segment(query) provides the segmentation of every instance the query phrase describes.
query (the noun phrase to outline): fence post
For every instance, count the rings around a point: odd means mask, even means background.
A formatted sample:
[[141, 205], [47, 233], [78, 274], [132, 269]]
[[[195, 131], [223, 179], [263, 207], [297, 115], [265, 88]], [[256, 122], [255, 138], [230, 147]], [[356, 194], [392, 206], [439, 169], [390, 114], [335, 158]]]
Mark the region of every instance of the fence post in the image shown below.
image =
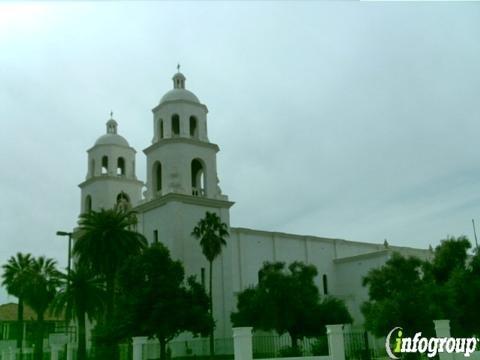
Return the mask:
[[253, 356], [252, 345], [252, 327], [239, 327], [237, 328], [233, 328], [234, 352], [234, 360], [252, 360]]
[[51, 360], [58, 360], [59, 358], [58, 353], [60, 349], [60, 347], [55, 345], [50, 345], [51, 355]]
[[[448, 320], [434, 320], [435, 331], [438, 338], [441, 338], [450, 337], [450, 321]], [[439, 352], [439, 354], [440, 360], [450, 360], [454, 359], [454, 354], [452, 353], [448, 353], [444, 351], [445, 352]]]
[[133, 342], [132, 348], [133, 356], [133, 360], [142, 360], [143, 350], [143, 345], [147, 343], [148, 339], [148, 337], [134, 337], [132, 338]]
[[345, 349], [344, 340], [343, 325], [339, 324], [335, 325], [326, 325], [327, 330], [329, 350], [330, 360], [345, 360]]

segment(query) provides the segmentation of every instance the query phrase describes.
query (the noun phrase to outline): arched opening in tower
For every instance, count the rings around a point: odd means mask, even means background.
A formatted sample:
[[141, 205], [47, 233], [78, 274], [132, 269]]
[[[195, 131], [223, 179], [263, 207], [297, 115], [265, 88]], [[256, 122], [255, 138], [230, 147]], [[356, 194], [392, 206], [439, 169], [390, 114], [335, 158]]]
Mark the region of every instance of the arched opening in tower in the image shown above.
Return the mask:
[[162, 167], [161, 163], [157, 161], [154, 165], [153, 168], [153, 185], [154, 193], [156, 196], [161, 195], [162, 187]]
[[179, 136], [180, 132], [180, 122], [179, 115], [175, 114], [172, 117], [172, 135], [175, 136]]
[[190, 136], [193, 138], [198, 138], [198, 131], [197, 120], [195, 116], [191, 116], [189, 120], [190, 120]]
[[159, 121], [159, 138], [162, 139], [164, 138], [164, 128], [163, 121], [161, 118]]
[[117, 161], [117, 175], [120, 176], [124, 176], [125, 174], [125, 162], [124, 158], [120, 157], [119, 157]]
[[92, 211], [92, 199], [90, 195], [87, 195], [85, 198], [84, 208], [84, 212], [87, 213], [91, 211]]
[[104, 175], [108, 174], [108, 158], [107, 156], [103, 156], [102, 159], [102, 165], [101, 174]]
[[205, 172], [204, 167], [202, 163], [199, 159], [193, 159], [191, 165], [191, 179], [192, 195], [197, 196], [205, 196]]

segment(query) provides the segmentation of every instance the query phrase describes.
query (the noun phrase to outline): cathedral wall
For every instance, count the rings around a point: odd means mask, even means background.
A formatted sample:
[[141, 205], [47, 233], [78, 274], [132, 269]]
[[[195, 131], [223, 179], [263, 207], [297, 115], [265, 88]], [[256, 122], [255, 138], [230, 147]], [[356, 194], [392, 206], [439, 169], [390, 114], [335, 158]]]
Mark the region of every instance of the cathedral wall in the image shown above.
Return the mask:
[[[208, 292], [209, 265], [203, 254], [198, 240], [191, 236], [191, 232], [200, 219], [204, 217], [206, 211], [215, 212], [220, 216], [223, 222], [229, 224], [229, 217], [228, 210], [224, 208], [215, 208], [192, 204], [188, 204], [181, 201], [169, 201], [164, 204], [148, 210], [142, 210], [139, 214], [139, 229], [147, 238], [150, 243], [154, 241], [154, 231], [158, 230], [158, 240], [168, 247], [173, 258], [181, 260], [185, 268], [186, 276], [195, 275], [198, 281], [202, 283], [202, 268], [203, 268], [205, 288]], [[227, 240], [227, 245], [223, 250], [221, 255], [213, 262], [213, 284], [214, 314], [217, 322], [216, 333], [218, 337], [231, 337], [230, 313], [233, 306], [233, 295], [231, 287], [232, 270], [231, 261], [232, 256], [231, 243]]]

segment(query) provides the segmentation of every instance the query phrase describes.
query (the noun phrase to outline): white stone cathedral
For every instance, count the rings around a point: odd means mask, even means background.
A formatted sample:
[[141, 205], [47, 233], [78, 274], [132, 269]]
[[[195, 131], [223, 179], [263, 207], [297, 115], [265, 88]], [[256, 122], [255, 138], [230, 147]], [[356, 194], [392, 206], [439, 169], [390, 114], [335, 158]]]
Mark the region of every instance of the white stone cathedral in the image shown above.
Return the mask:
[[[153, 137], [151, 145], [144, 150], [147, 160], [147, 178], [145, 183], [137, 179], [135, 171], [135, 160], [136, 152], [118, 132], [118, 123], [111, 118], [106, 125], [106, 134], [102, 135], [88, 151], [88, 171], [86, 180], [79, 185], [81, 189], [81, 212], [112, 207], [120, 201], [128, 201], [138, 214], [138, 230], [151, 242], [161, 242], [169, 248], [173, 258], [182, 260], [187, 275], [196, 275], [200, 281], [205, 282], [208, 263], [202, 254], [199, 242], [191, 236], [191, 231], [207, 211], [217, 213], [225, 224], [230, 225], [229, 210], [234, 205], [220, 189], [215, 156], [220, 148], [208, 139], [207, 124], [207, 108], [185, 85], [186, 77], [178, 71], [173, 77], [173, 89], [167, 92], [153, 109]], [[337, 296], [345, 301], [357, 325], [364, 322], [360, 311], [360, 304], [367, 299], [367, 290], [361, 286], [361, 280], [369, 269], [383, 265], [394, 250], [406, 255], [415, 255], [423, 259], [432, 257], [432, 250], [427, 250], [390, 246], [387, 242], [379, 244], [230, 227], [230, 236], [221, 256], [214, 262], [214, 313], [217, 337], [230, 337], [232, 332], [230, 316], [236, 305], [236, 293], [257, 283], [259, 270], [265, 261], [282, 261], [288, 263], [299, 260], [316, 266], [319, 274], [316, 280], [321, 293]]]

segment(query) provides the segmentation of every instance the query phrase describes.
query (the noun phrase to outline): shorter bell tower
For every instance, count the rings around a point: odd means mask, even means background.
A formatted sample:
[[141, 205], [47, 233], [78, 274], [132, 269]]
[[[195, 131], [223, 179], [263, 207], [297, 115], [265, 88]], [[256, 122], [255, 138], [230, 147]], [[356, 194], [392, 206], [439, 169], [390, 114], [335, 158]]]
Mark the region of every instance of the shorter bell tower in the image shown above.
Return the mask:
[[113, 208], [116, 204], [128, 202], [132, 206], [137, 205], [141, 199], [141, 192], [144, 184], [136, 178], [135, 169], [135, 157], [136, 153], [135, 149], [130, 146], [126, 139], [118, 134], [118, 124], [113, 118], [111, 113], [111, 117], [106, 124], [106, 134], [102, 135], [88, 151], [88, 168], [86, 180], [79, 185], [81, 189], [81, 213], [87, 212], [91, 210], [99, 211], [102, 208]]

